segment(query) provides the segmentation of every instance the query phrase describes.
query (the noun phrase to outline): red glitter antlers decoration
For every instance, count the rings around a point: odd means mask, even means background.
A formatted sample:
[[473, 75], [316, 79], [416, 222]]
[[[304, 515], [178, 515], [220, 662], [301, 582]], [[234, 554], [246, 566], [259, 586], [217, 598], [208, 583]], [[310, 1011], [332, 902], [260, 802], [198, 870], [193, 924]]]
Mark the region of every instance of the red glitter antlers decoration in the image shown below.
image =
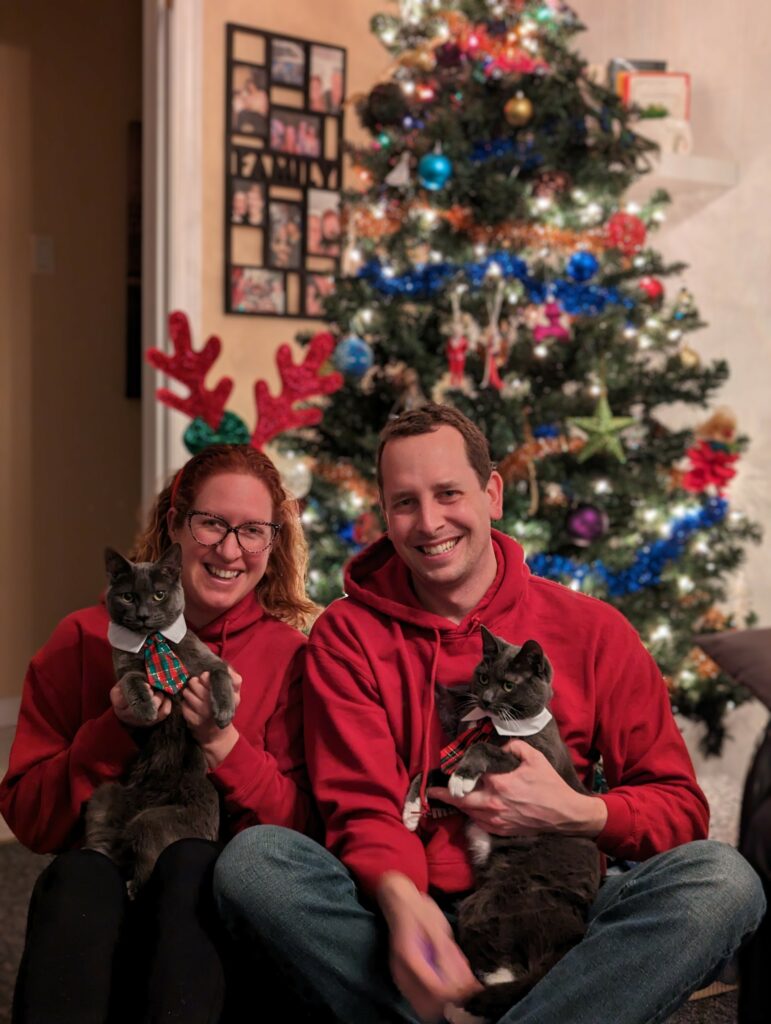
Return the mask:
[[290, 346], [284, 343], [277, 349], [276, 362], [283, 386], [279, 398], [272, 398], [265, 380], [258, 380], [255, 385], [255, 395], [258, 412], [258, 421], [250, 443], [260, 449], [269, 440], [286, 430], [318, 424], [323, 417], [323, 411], [317, 407], [294, 409], [294, 403], [317, 394], [327, 395], [339, 390], [343, 383], [342, 373], [319, 374], [320, 365], [332, 354], [337, 342], [331, 333], [326, 332], [315, 335], [311, 340], [304, 361], [298, 365], [293, 364]]
[[324, 411], [316, 406], [295, 407], [295, 403], [317, 396], [332, 394], [343, 385], [343, 375], [337, 372], [323, 374], [319, 370], [335, 348], [336, 340], [330, 332], [319, 333], [311, 339], [304, 360], [296, 365], [289, 345], [282, 344], [275, 355], [283, 389], [278, 397], [271, 396], [266, 381], [258, 380], [254, 386], [258, 417], [257, 425], [251, 435], [245, 423], [234, 413], [224, 410], [233, 387], [233, 379], [224, 376], [212, 391], [205, 388], [204, 378], [221, 352], [221, 340], [212, 334], [200, 351], [193, 350], [188, 319], [183, 312], [173, 312], [169, 318], [169, 331], [174, 349], [173, 356], [151, 348], [147, 353], [148, 361], [157, 369], [183, 384], [189, 389], [189, 396], [182, 397], [166, 388], [159, 388], [155, 394], [161, 402], [191, 417], [193, 421], [185, 432], [184, 442], [193, 454], [214, 443], [249, 443], [260, 451], [267, 442], [286, 430], [319, 424]]
[[193, 419], [201, 418], [215, 431], [220, 424], [226, 404], [233, 387], [233, 379], [225, 376], [212, 391], [207, 391], [204, 385], [204, 378], [221, 353], [221, 340], [212, 334], [200, 352], [193, 351], [188, 318], [183, 312], [172, 312], [169, 317], [169, 332], [175, 354], [169, 355], [155, 348], [148, 349], [147, 360], [157, 369], [188, 387], [190, 392], [189, 397], [181, 397], [166, 388], [159, 388], [155, 395], [161, 402]]

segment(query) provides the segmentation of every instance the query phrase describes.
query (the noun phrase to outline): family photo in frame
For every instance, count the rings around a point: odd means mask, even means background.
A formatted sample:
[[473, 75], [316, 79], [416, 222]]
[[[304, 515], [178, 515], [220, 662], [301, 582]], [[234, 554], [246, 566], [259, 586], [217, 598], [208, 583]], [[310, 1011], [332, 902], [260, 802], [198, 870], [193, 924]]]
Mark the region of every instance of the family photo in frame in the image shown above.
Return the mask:
[[231, 124], [233, 133], [266, 136], [268, 127], [268, 108], [267, 75], [266, 69], [246, 64], [235, 64], [232, 70], [232, 117]]
[[248, 26], [229, 24], [227, 28], [226, 80], [227, 84], [225, 224], [225, 311], [232, 314], [318, 318], [324, 314], [323, 300], [333, 292], [341, 253], [340, 185], [342, 180], [343, 126], [346, 79], [346, 50], [336, 45], [275, 34]]

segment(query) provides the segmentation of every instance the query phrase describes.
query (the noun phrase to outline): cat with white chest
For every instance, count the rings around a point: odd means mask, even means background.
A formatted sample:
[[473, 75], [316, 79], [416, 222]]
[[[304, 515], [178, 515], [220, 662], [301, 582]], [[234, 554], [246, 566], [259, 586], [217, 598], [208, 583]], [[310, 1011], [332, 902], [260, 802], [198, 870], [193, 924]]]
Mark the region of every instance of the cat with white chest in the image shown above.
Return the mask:
[[[491, 835], [469, 820], [466, 831], [475, 877], [474, 891], [458, 904], [458, 943], [485, 989], [470, 1000], [463, 1011], [446, 1008], [447, 1019], [466, 1022], [471, 1019], [496, 1020], [526, 995], [556, 962], [584, 936], [587, 915], [600, 883], [600, 860], [597, 846], [591, 839], [547, 832], [533, 837], [503, 837]], [[512, 738], [520, 739], [542, 752], [561, 777], [576, 791], [585, 793], [547, 704], [552, 696], [552, 668], [538, 642], [529, 639], [521, 648], [492, 635], [483, 625], [483, 657], [476, 668], [469, 689], [444, 689], [437, 692], [437, 706], [445, 733], [456, 738], [441, 751], [442, 776], [452, 795], [463, 796], [472, 791], [483, 774], [515, 771], [521, 761], [502, 747]], [[412, 831], [417, 827], [421, 811], [421, 775], [412, 781], [404, 809], [404, 822]]]

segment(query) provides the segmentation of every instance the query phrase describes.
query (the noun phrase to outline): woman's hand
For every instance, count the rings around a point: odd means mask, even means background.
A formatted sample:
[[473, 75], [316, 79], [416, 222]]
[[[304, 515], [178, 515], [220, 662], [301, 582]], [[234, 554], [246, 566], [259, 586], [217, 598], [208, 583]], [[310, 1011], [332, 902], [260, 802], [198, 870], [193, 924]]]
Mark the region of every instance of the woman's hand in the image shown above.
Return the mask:
[[[230, 752], [238, 740], [240, 735], [232, 722], [223, 729], [219, 728], [214, 720], [211, 702], [210, 673], [205, 671], [200, 677], [194, 676], [189, 679], [183, 691], [182, 708], [183, 715], [192, 735], [203, 751], [207, 766], [210, 770], [218, 765]], [[229, 666], [229, 670], [233, 683], [234, 702], [236, 709], [240, 702], [240, 690], [243, 678]]]
[[173, 704], [168, 696], [158, 691], [153, 690], [146, 684], [151, 695], [151, 699], [157, 710], [157, 717], [151, 722], [138, 719], [134, 714], [118, 682], [110, 689], [110, 699], [113, 710], [117, 718], [125, 725], [132, 728], [146, 728], [155, 726], [169, 716]]

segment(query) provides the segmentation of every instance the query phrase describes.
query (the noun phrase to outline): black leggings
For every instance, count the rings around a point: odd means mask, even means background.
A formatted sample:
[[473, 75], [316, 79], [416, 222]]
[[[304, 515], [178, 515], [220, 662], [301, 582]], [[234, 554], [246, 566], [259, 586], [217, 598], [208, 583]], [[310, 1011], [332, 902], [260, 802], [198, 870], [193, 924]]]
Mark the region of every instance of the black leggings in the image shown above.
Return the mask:
[[186, 838], [167, 848], [158, 860], [152, 876], [135, 901], [128, 901], [124, 884], [114, 864], [102, 854], [84, 849], [59, 855], [44, 871], [35, 885], [30, 906], [25, 945], [14, 996], [12, 1024], [154, 1024], [159, 1021], [192, 1024], [217, 1024], [222, 1013], [225, 989], [223, 960], [226, 941], [219, 927], [212, 896], [211, 875], [219, 849], [214, 842]]
[[759, 928], [749, 942], [741, 949], [739, 954], [740, 984], [738, 1021], [742, 1024], [769, 1024], [771, 1017], [771, 796], [768, 796], [753, 812], [742, 838], [741, 851], [761, 877], [765, 891], [768, 908]]

